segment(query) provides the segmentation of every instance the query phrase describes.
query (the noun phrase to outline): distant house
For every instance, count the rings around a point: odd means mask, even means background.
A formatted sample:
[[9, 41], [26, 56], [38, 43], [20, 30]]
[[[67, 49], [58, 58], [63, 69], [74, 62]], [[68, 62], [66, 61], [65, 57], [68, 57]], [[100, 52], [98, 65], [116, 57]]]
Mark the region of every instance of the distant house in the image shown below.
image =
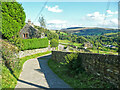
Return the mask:
[[62, 49], [63, 51], [65, 46], [60, 44], [59, 44], [58, 46], [58, 50], [62, 51]]
[[110, 45], [102, 45], [105, 47], [116, 48], [116, 46]]
[[87, 48], [92, 48], [94, 46], [89, 42], [85, 42], [84, 45], [85, 50]]
[[[20, 33], [20, 37], [24, 39], [31, 39], [31, 38], [44, 38], [45, 36], [44, 33], [42, 33], [39, 35], [39, 37], [37, 36], [39, 32], [40, 33], [36, 28], [35, 29], [33, 23], [32, 24], [30, 20], [28, 20], [28, 23], [26, 23], [26, 25], [20, 31], [19, 33]], [[37, 35], [36, 35], [37, 34]]]

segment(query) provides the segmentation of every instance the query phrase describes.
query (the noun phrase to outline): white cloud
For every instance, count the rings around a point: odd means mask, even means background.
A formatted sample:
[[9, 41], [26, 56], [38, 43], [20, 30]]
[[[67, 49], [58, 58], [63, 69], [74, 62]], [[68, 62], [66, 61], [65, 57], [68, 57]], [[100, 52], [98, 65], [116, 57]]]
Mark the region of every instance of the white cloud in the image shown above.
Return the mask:
[[111, 22], [117, 25], [118, 25], [118, 19], [116, 18], [112, 19], [111, 18]]
[[76, 24], [74, 25], [75, 24], [68, 26], [70, 27], [81, 27], [83, 25], [81, 24]]
[[62, 23], [57, 24], [49, 23], [51, 24], [47, 24], [47, 28], [50, 29], [60, 30], [60, 29], [72, 27], [81, 27], [83, 25], [81, 24], [74, 24]]
[[[112, 14], [108, 14], [106, 17], [105, 14], [101, 14], [100, 12], [96, 12], [87, 14], [85, 18], [84, 16], [84, 20], [88, 22], [89, 24], [89, 25], [93, 26], [102, 27], [107, 27], [105, 28], [109, 27], [107, 28], [113, 27], [111, 28], [115, 27], [114, 28], [118, 27], [118, 19], [116, 18], [112, 18], [113, 14], [116, 14], [118, 12], [113, 12], [115, 13], [108, 11], [108, 12]], [[109, 17], [109, 18], [108, 19], [108, 17]], [[106, 18], [106, 19], [105, 20], [105, 18]]]
[[86, 19], [90, 20], [94, 21], [92, 20], [97, 21], [102, 21], [106, 18], [104, 17], [111, 17], [113, 15], [109, 15], [105, 16], [105, 14], [100, 14], [100, 12], [95, 12], [91, 14], [87, 14], [86, 17], [87, 15]]
[[37, 26], [40, 26], [40, 24], [41, 23], [37, 22], [32, 23]]
[[60, 30], [62, 28], [62, 24], [47, 24], [47, 28], [53, 30]]
[[110, 14], [118, 14], [118, 11], [112, 12], [111, 10], [107, 10], [107, 13]]
[[116, 18], [112, 18], [114, 19], [110, 19], [103, 22], [100, 22], [95, 25], [100, 26], [111, 28], [117, 28], [118, 26], [118, 19]]
[[66, 27], [67, 23], [67, 21], [63, 20], [49, 20], [51, 21], [47, 21], [47, 28], [50, 29], [55, 29], [59, 30], [64, 27]]
[[46, 22], [49, 24], [60, 24], [67, 23], [67, 21], [63, 20], [51, 20]]
[[60, 10], [58, 5], [57, 5], [53, 7], [46, 6], [45, 8], [49, 9], [47, 10], [49, 11], [59, 13], [63, 11], [61, 8]]

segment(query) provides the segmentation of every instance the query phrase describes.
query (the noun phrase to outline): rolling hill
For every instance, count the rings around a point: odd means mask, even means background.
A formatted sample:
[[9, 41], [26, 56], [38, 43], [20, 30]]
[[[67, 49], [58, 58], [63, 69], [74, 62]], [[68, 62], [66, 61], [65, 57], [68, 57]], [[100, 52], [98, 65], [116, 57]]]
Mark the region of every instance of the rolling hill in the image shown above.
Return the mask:
[[72, 28], [61, 29], [62, 32], [66, 32], [76, 34], [74, 35], [79, 35], [79, 36], [83, 35], [87, 36], [85, 35], [99, 35], [107, 33], [116, 33], [119, 31], [116, 29], [103, 28], [91, 27], [70, 27]]

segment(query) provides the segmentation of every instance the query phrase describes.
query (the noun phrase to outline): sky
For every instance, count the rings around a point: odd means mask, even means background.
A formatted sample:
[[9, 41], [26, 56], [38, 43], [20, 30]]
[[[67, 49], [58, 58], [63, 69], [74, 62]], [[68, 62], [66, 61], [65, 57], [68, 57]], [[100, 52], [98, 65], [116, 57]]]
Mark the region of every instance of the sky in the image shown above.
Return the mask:
[[[97, 27], [114, 28], [118, 28], [118, 2], [76, 2], [59, 2], [55, 1], [57, 2], [47, 2], [45, 6], [45, 2], [18, 2], [21, 3], [23, 7], [26, 14], [26, 22], [27, 22], [29, 18], [34, 24], [40, 26], [39, 21], [38, 23], [38, 18], [42, 16], [44, 17], [46, 23], [46, 27], [49, 29], [55, 29], [59, 30], [64, 28], [73, 27]], [[44, 8], [40, 14], [39, 13], [41, 10], [44, 5]]]

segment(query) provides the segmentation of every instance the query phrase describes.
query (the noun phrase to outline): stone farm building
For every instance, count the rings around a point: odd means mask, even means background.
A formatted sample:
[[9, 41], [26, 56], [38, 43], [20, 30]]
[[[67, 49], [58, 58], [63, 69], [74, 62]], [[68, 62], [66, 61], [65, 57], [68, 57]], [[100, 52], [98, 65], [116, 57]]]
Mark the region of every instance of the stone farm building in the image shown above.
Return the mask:
[[[37, 38], [36, 34], [39, 33], [38, 29], [34, 28], [33, 22], [32, 24], [30, 20], [29, 19], [27, 24], [26, 22], [26, 24], [20, 31], [20, 37], [24, 39], [26, 39]], [[41, 33], [40, 37], [38, 38], [44, 38], [45, 37], [44, 33]]]

